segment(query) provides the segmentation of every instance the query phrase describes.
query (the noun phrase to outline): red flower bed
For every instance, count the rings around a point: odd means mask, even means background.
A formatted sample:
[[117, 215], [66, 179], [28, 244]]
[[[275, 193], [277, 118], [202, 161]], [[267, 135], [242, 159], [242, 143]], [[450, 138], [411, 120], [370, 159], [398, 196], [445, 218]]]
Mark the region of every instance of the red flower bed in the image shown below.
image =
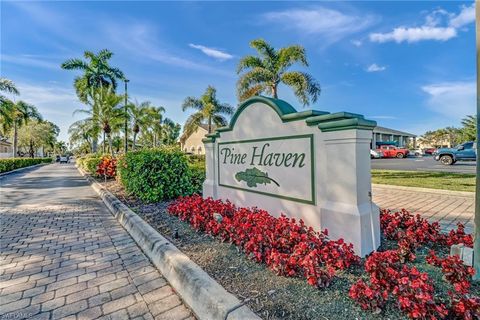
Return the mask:
[[441, 267], [445, 279], [453, 286], [454, 292], [449, 292], [451, 305], [447, 306], [434, 299], [435, 295], [433, 283], [426, 273], [421, 273], [414, 267], [409, 267], [403, 263], [415, 260], [415, 249], [424, 244], [431, 244], [448, 246], [461, 243], [467, 246], [473, 247], [473, 239], [471, 235], [465, 234], [463, 225], [459, 224], [457, 230], [452, 230], [448, 235], [442, 234], [438, 223], [431, 223], [417, 215], [415, 216], [405, 210], [392, 213], [386, 210], [381, 211], [381, 227], [385, 238], [398, 241], [398, 249], [374, 253], [365, 261], [365, 269], [370, 277], [369, 285], [362, 280], [357, 281], [350, 289], [350, 297], [356, 301], [362, 308], [379, 312], [390, 296], [395, 297], [400, 310], [404, 311], [411, 319], [442, 319], [447, 317], [451, 319], [475, 319], [480, 318], [480, 298], [469, 294], [471, 277], [474, 273], [474, 269], [465, 265], [457, 256], [442, 258], [437, 257], [432, 250], [426, 260], [430, 264]]
[[450, 246], [454, 244], [459, 244], [461, 243], [469, 247], [473, 247], [473, 237], [469, 234], [465, 234], [463, 225], [458, 223], [457, 230], [451, 230], [449, 234], [444, 234], [440, 232], [440, 225], [436, 222], [430, 223], [419, 215], [414, 215], [404, 209], [392, 213], [390, 210], [381, 210], [380, 219], [381, 229], [386, 238], [392, 240], [400, 240], [407, 237], [414, 247], [424, 244], [431, 243]]
[[97, 167], [96, 174], [100, 176], [105, 176], [108, 178], [113, 178], [116, 176], [117, 160], [117, 159], [112, 157], [108, 155], [104, 155], [101, 159], [101, 160]]
[[168, 212], [191, 224], [195, 229], [203, 231], [232, 243], [243, 249], [246, 254], [257, 262], [263, 262], [279, 275], [288, 276], [304, 276], [309, 284], [321, 288], [329, 285], [335, 274], [336, 270], [343, 270], [358, 262], [359, 258], [354, 254], [352, 244], [347, 244], [341, 239], [334, 241], [328, 239], [327, 232], [316, 232], [311, 227], [307, 227], [302, 220], [297, 221], [283, 216], [276, 218], [270, 215], [266, 211], [253, 208], [239, 208], [227, 201], [214, 200], [210, 198], [204, 199], [197, 195], [179, 198], [168, 207]]

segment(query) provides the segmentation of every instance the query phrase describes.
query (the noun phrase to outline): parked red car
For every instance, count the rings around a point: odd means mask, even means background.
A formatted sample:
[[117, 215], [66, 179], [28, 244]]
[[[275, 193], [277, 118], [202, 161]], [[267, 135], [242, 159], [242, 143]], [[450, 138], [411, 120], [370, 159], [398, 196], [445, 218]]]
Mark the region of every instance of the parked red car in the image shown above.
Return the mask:
[[404, 148], [400, 148], [392, 145], [382, 145], [381, 147], [380, 145], [376, 151], [381, 153], [383, 158], [404, 158], [408, 156], [409, 152], [409, 150]]
[[427, 148], [424, 150], [424, 154], [428, 154], [431, 155], [436, 152], [437, 149], [435, 148]]

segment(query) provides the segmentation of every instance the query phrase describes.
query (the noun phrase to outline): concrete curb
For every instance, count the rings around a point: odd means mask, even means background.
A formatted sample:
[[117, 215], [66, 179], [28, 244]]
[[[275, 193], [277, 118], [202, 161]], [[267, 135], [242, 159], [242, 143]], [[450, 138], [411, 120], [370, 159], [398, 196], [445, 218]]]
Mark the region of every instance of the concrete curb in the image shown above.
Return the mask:
[[81, 175], [85, 177], [115, 217], [132, 237], [144, 252], [199, 319], [204, 320], [257, 320], [261, 319], [237, 298], [226, 290], [170, 242], [162, 236], [158, 232], [91, 177], [84, 172], [81, 168], [77, 167]]
[[475, 192], [457, 191], [444, 190], [440, 189], [436, 189], [416, 187], [411, 187], [391, 185], [381, 184], [372, 184], [372, 188], [382, 188], [386, 189], [399, 190], [415, 192], [423, 192], [437, 194], [456, 196], [472, 197], [472, 199], [475, 195]]
[[41, 164], [31, 165], [33, 166], [24, 167], [20, 168], [5, 172], [1, 173], [0, 172], [0, 177], [6, 176], [10, 174], [24, 171], [37, 167], [38, 167], [51, 164], [52, 163], [39, 163]]

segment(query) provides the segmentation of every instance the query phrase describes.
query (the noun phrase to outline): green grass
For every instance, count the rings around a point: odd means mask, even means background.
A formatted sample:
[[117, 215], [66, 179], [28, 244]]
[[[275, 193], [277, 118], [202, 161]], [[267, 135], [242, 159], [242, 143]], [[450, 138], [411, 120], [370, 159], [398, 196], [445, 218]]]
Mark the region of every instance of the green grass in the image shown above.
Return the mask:
[[475, 192], [475, 174], [463, 174], [439, 172], [411, 171], [379, 170], [372, 170], [372, 183], [379, 184], [413, 187], [417, 187], [458, 191], [464, 191]]

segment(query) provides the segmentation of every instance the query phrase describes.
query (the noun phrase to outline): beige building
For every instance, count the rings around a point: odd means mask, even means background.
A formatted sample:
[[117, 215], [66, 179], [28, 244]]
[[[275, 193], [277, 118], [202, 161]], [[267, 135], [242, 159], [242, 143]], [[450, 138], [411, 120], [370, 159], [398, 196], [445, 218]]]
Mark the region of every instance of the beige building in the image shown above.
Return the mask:
[[7, 141], [7, 139], [2, 137], [0, 137], [0, 158], [11, 158], [12, 156], [13, 150], [13, 146], [11, 142]]
[[181, 148], [184, 152], [194, 154], [199, 154], [204, 155], [205, 153], [204, 145], [202, 140], [208, 132], [208, 125], [200, 125], [195, 132], [188, 136], [182, 135], [181, 139], [180, 137]]

